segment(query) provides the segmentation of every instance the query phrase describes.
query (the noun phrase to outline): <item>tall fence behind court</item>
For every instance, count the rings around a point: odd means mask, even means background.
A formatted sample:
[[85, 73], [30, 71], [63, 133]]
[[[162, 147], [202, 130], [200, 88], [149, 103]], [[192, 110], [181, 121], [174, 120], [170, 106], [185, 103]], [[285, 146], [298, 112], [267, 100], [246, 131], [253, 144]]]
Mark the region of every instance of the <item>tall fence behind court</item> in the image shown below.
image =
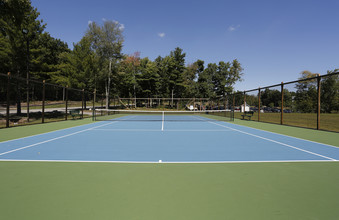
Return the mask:
[[301, 127], [323, 130], [339, 132], [339, 72], [335, 72], [330, 74], [304, 79], [268, 86], [236, 93], [233, 94], [234, 100], [235, 118], [242, 119], [243, 112], [246, 105], [245, 110], [254, 112], [252, 119], [256, 121]]
[[[254, 111], [252, 120], [262, 122], [339, 132], [339, 71], [330, 74], [284, 83], [248, 90], [227, 95], [226, 98], [156, 98], [129, 98], [111, 97], [107, 100], [105, 94], [95, 92], [69, 88], [36, 80], [28, 80], [8, 74], [0, 74], [0, 128], [73, 119], [74, 118], [92, 117], [95, 108], [104, 108], [108, 107], [118, 109], [133, 109], [142, 108], [183, 110], [183, 109], [196, 111], [200, 110], [227, 109], [234, 112], [234, 118], [242, 119], [242, 111]], [[73, 110], [78, 110], [76, 114], [72, 114]]]
[[88, 105], [92, 98], [91, 94], [82, 90], [69, 88], [58, 85], [47, 83], [45, 81], [29, 80], [19, 77], [14, 76], [9, 73], [7, 74], [0, 74], [0, 128], [13, 126], [33, 124], [66, 120], [77, 117], [77, 118], [90, 117], [92, 113], [88, 111]]

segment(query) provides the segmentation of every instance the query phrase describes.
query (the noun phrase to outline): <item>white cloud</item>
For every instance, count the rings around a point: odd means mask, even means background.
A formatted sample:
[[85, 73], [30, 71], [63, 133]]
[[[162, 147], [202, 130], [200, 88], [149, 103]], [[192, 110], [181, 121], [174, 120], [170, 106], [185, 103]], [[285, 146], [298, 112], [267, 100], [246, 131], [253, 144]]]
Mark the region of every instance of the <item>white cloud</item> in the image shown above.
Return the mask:
[[94, 22], [90, 20], [89, 20], [88, 23], [88, 25], [90, 25]]
[[228, 31], [232, 32], [240, 28], [240, 25], [236, 25], [235, 27], [235, 25], [231, 25], [228, 29]]
[[124, 24], [120, 24], [119, 28], [122, 32], [125, 28], [125, 25]]
[[158, 36], [161, 38], [165, 37], [165, 33], [158, 33]]
[[106, 18], [102, 18], [102, 21], [105, 22], [108, 20]]

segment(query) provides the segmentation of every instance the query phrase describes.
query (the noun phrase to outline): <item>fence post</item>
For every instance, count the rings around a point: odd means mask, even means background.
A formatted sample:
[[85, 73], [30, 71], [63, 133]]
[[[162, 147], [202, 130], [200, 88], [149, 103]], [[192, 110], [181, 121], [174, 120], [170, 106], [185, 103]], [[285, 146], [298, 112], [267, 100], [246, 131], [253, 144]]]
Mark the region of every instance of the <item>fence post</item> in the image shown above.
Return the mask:
[[43, 84], [42, 99], [42, 123], [44, 123], [45, 108], [45, 80], [43, 80]]
[[258, 121], [260, 121], [260, 117], [261, 105], [261, 89], [259, 86], [258, 93]]
[[245, 113], [246, 105], [246, 91], [244, 91], [244, 111]]
[[84, 110], [84, 104], [85, 100], [84, 95], [84, 89], [82, 89], [82, 109], [81, 118], [83, 118]]
[[280, 124], [283, 125], [283, 117], [284, 103], [284, 84], [285, 83], [281, 82], [281, 120]]
[[27, 85], [26, 91], [27, 95], [26, 93], [26, 104], [27, 118], [27, 122], [31, 121], [30, 120], [29, 110], [30, 104], [29, 100], [30, 96], [29, 97], [30, 83], [29, 79], [28, 66], [27, 68], [27, 72], [26, 87]]
[[317, 76], [317, 88], [318, 92], [317, 90], [318, 96], [317, 111], [317, 130], [321, 129], [320, 128], [320, 119], [321, 103], [321, 78], [319, 73]]
[[233, 93], [233, 104], [232, 102], [233, 106], [233, 112], [235, 112], [235, 93]]
[[65, 114], [65, 120], [69, 119], [68, 118], [68, 87], [67, 85], [65, 89], [64, 87], [65, 91], [66, 99]]
[[95, 101], [96, 95], [96, 91], [94, 88], [93, 96], [93, 100], [92, 115], [92, 120], [95, 121]]
[[7, 79], [7, 94], [6, 109], [6, 125], [7, 129], [9, 127], [9, 123], [10, 109], [10, 72], [8, 72]]
[[[102, 95], [101, 100], [101, 109], [103, 109], [103, 100], [104, 94], [102, 93], [101, 97]], [[106, 104], [107, 107], [107, 102]], [[106, 100], [107, 101], [107, 97]]]

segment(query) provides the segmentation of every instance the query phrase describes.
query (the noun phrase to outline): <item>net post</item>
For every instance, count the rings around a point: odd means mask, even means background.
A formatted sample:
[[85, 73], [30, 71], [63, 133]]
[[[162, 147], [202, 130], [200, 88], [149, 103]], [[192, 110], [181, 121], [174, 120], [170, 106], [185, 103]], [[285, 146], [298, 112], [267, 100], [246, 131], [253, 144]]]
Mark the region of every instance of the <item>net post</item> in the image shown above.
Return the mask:
[[317, 100], [318, 98], [317, 103], [317, 130], [321, 129], [320, 128], [320, 119], [321, 103], [321, 78], [319, 73], [317, 76], [317, 91], [318, 95]]
[[43, 84], [42, 99], [42, 123], [44, 123], [45, 109], [45, 80], [43, 80]]
[[10, 72], [8, 72], [7, 77], [7, 93], [6, 108], [6, 128], [10, 127], [9, 126], [9, 122], [10, 108]]
[[283, 117], [284, 103], [284, 84], [285, 83], [281, 82], [281, 119], [280, 124], [283, 125]]

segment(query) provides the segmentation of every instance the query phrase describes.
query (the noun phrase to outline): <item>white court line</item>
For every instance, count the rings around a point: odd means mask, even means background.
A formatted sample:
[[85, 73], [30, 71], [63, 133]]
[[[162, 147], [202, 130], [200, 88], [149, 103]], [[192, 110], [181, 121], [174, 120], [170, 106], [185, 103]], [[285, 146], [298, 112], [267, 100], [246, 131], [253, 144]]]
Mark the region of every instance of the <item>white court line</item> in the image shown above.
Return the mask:
[[[232, 131], [228, 129], [222, 130], [210, 130], [192, 129], [188, 130], [188, 129], [169, 129], [168, 130], [164, 130], [164, 132], [227, 132]], [[135, 132], [133, 131], [140, 132], [160, 132], [160, 130], [152, 129], [92, 129], [95, 131], [121, 131], [121, 132], [125, 131], [130, 132], [128, 131]]]
[[[264, 131], [265, 132], [274, 134], [283, 136], [297, 139], [310, 142], [326, 146], [333, 148], [339, 149], [339, 147], [327, 144], [314, 141], [305, 139], [292, 136], [287, 135], [274, 132], [261, 129], [245, 126], [244, 125], [234, 124], [234, 125], [238, 126], [252, 129], [260, 131]], [[304, 128], [299, 128], [302, 129], [306, 129]], [[230, 124], [232, 124], [231, 122]], [[321, 132], [320, 130], [319, 132]], [[325, 130], [324, 132], [326, 132]]]
[[99, 122], [91, 122], [91, 123], [79, 125], [71, 127], [66, 128], [62, 128], [47, 132], [33, 135], [28, 136], [24, 137], [17, 138], [13, 139], [0, 142], [0, 144], [13, 141], [21, 139], [29, 138], [31, 137], [38, 136], [50, 133], [56, 132], [58, 131], [71, 129], [83, 126], [85, 126], [96, 123], [101, 123]]
[[158, 161], [96, 161], [74, 160], [29, 160], [7, 159], [0, 159], [0, 163], [1, 161], [12, 162], [48, 162], [69, 163], [111, 163], [132, 164], [159, 164], [163, 163], [170, 164], [223, 164], [221, 163], [228, 164], [249, 163], [293, 163], [312, 162], [337, 162], [339, 161], [319, 160], [278, 160], [256, 161], [175, 161], [161, 161], [161, 163]]
[[[255, 137], [265, 140], [275, 143], [291, 148], [308, 153], [314, 155], [327, 159], [334, 161], [338, 161], [336, 159], [319, 154], [306, 150], [290, 145], [277, 141], [267, 138], [256, 135], [246, 132], [236, 129], [223, 125], [214, 122], [208, 121], [207, 122], [218, 125], [219, 126], [227, 128], [241, 133], [249, 135]], [[200, 120], [202, 120], [201, 118]]]
[[23, 147], [12, 150], [6, 152], [0, 153], [0, 156], [14, 152], [28, 148], [42, 144], [46, 143], [63, 138], [77, 134], [97, 128], [109, 125], [110, 124], [116, 123], [118, 121], [116, 121], [102, 125], [90, 128], [76, 132], [61, 136], [55, 138], [40, 142]]

